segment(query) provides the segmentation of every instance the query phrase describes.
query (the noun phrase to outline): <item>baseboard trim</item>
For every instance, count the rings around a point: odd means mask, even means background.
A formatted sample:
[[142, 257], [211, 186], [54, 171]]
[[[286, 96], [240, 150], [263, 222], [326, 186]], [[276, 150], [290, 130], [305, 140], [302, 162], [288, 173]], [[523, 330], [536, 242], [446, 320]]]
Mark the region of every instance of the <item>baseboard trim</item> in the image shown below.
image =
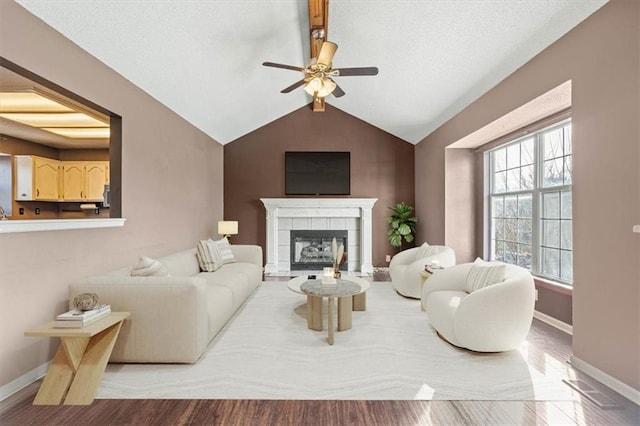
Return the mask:
[[640, 391], [635, 389], [632, 387], [609, 375], [601, 370], [573, 355], [571, 355], [569, 362], [571, 366], [584, 373], [610, 388], [640, 406]]
[[0, 401], [3, 401], [20, 390], [34, 382], [45, 376], [48, 369], [51, 363], [51, 360], [39, 366], [1, 387], [0, 388]]
[[538, 311], [534, 311], [534, 318], [535, 318], [562, 331], [570, 335], [573, 335], [573, 329], [572, 325], [568, 324], [557, 319], [553, 317]]

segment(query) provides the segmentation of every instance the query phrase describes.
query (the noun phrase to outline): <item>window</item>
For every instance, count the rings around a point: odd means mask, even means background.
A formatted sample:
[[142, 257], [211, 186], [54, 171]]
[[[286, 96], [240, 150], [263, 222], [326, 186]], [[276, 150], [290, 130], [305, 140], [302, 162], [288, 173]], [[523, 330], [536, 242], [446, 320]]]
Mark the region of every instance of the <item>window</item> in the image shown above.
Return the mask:
[[571, 285], [572, 279], [572, 163], [571, 121], [564, 122], [510, 142], [488, 152], [489, 168], [489, 218], [489, 239], [490, 255], [492, 259], [525, 267], [536, 275]]

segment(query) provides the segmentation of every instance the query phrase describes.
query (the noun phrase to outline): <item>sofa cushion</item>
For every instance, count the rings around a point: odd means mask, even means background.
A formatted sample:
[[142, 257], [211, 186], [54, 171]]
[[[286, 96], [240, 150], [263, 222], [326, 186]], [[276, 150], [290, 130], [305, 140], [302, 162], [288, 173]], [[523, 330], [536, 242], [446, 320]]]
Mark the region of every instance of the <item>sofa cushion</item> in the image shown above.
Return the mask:
[[496, 262], [486, 262], [479, 258], [477, 258], [471, 267], [467, 276], [466, 283], [467, 292], [470, 293], [494, 284], [504, 281], [505, 277], [505, 270], [506, 266], [504, 263]]
[[134, 266], [131, 271], [131, 276], [169, 276], [168, 271], [166, 267], [159, 261], [145, 256], [140, 256], [137, 262]]
[[168, 255], [158, 259], [160, 261], [166, 266], [168, 271], [171, 276], [180, 276], [184, 277], [193, 276], [199, 273], [200, 269], [196, 255], [196, 248], [191, 248], [193, 249], [186, 250]]

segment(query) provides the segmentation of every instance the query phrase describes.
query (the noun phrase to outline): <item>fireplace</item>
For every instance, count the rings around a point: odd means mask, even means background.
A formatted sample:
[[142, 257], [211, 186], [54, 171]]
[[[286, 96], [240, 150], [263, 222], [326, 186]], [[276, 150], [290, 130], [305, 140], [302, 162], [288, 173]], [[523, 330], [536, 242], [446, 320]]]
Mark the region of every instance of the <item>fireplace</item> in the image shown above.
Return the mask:
[[[332, 244], [334, 237], [338, 245], [342, 244], [347, 252], [348, 244], [348, 230], [290, 230], [290, 270], [320, 270], [324, 267], [329, 267], [333, 265]], [[347, 270], [347, 261], [341, 266], [341, 270]]]
[[265, 270], [266, 274], [291, 271], [290, 259], [291, 255], [290, 238], [290, 230], [347, 230], [348, 240], [345, 250], [348, 254], [347, 265], [347, 270], [368, 273], [373, 273], [372, 256], [372, 210], [376, 198], [296, 198], [261, 198], [266, 210], [266, 244], [265, 249], [266, 261]]

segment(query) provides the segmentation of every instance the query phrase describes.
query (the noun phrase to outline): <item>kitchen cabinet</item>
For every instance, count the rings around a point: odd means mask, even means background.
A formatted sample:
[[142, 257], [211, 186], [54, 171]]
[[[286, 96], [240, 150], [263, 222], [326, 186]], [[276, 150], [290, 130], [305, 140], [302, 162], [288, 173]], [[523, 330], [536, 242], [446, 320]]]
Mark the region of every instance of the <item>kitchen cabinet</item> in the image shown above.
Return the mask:
[[63, 201], [103, 201], [104, 184], [106, 184], [108, 175], [108, 162], [104, 161], [62, 161], [63, 175], [63, 193], [62, 197]]
[[16, 178], [15, 197], [16, 201], [59, 201], [60, 197], [60, 169], [61, 165], [60, 161], [36, 156], [18, 155], [14, 157], [15, 174]]
[[24, 201], [99, 202], [103, 201], [104, 185], [109, 183], [109, 161], [60, 161], [36, 156], [22, 155], [14, 156], [16, 183], [15, 200]]

